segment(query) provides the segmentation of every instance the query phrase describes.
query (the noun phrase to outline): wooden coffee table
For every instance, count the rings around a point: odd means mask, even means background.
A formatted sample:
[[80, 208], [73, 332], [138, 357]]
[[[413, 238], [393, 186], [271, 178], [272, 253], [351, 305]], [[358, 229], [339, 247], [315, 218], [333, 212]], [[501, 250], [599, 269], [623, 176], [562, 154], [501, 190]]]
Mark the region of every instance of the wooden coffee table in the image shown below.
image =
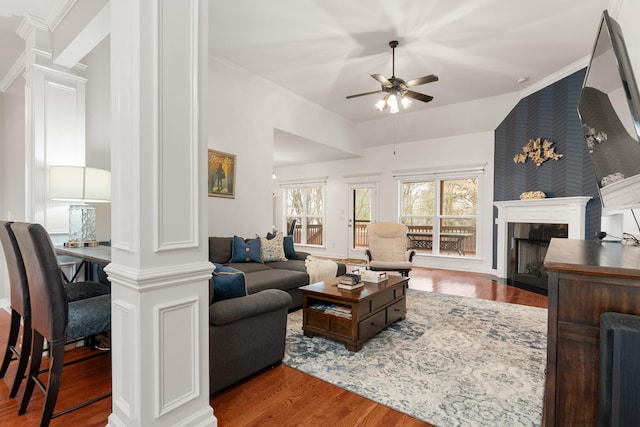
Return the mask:
[[[378, 283], [364, 282], [364, 287], [354, 290], [344, 290], [337, 287], [340, 277], [326, 281], [316, 283], [301, 287], [303, 295], [303, 327], [304, 335], [310, 337], [317, 335], [324, 336], [343, 343], [347, 349], [354, 352], [360, 350], [366, 341], [397, 320], [404, 319], [406, 314], [406, 292], [409, 278], [400, 276], [389, 276], [388, 280]], [[338, 307], [334, 314], [325, 308], [332, 306]]]

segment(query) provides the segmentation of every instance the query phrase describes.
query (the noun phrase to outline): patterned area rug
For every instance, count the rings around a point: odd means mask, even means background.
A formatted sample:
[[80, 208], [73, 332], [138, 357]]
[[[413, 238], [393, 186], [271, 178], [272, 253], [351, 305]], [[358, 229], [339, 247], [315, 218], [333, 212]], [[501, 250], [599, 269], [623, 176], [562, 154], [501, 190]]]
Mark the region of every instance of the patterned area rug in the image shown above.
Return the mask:
[[389, 327], [373, 338], [357, 353], [350, 352], [341, 344], [322, 337], [307, 338], [302, 333], [302, 309], [289, 315], [284, 364], [422, 420], [440, 427], [457, 426], [537, 426], [541, 425], [546, 358], [547, 309], [537, 308], [414, 290], [409, 289], [407, 296], [407, 317]]

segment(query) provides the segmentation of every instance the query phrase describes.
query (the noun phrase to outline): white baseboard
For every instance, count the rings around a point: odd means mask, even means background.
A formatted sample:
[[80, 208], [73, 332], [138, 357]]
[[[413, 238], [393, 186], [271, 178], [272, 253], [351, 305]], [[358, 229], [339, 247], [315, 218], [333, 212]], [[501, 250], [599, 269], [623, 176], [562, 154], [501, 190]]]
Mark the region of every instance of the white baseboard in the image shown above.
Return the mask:
[[2, 298], [0, 300], [0, 309], [3, 309], [9, 313], [11, 313], [10, 299]]

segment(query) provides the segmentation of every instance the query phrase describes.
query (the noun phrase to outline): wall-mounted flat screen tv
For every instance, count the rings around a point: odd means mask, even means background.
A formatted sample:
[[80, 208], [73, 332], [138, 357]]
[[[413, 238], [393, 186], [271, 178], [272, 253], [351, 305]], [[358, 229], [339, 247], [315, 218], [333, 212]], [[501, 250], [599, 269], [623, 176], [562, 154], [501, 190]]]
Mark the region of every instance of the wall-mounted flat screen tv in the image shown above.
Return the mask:
[[640, 97], [620, 27], [608, 14], [605, 9], [578, 104], [578, 111], [588, 150], [590, 154], [599, 188], [603, 209], [607, 211], [640, 207]]

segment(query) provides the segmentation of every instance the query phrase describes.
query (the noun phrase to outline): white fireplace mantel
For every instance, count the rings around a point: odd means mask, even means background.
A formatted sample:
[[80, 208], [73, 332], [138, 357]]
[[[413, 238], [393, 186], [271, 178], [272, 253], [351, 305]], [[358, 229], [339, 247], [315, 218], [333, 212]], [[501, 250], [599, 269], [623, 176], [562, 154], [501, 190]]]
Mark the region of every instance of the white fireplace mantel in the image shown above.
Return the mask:
[[497, 276], [503, 278], [507, 278], [507, 271], [509, 248], [508, 241], [508, 223], [535, 223], [568, 224], [568, 238], [577, 239], [585, 239], [586, 205], [592, 197], [561, 197], [552, 198], [525, 200], [501, 201], [494, 203], [498, 210], [498, 215], [496, 220], [497, 230]]

